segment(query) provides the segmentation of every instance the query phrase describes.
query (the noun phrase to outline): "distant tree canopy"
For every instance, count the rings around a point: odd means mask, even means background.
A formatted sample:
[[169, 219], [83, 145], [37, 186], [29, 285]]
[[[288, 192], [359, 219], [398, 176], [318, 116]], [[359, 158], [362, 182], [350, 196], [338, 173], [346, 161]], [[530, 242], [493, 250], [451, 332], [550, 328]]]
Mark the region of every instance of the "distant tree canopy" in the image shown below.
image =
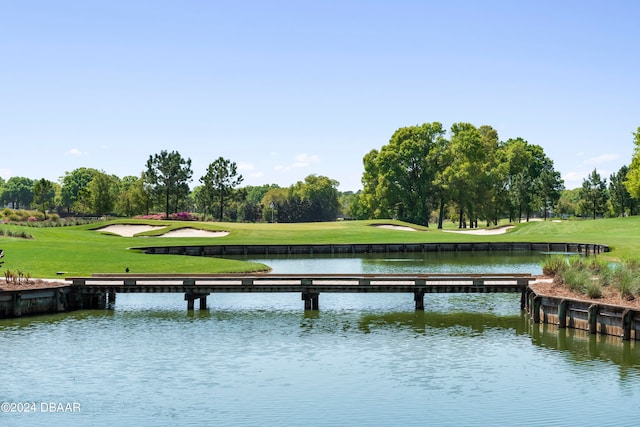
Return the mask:
[[392, 217], [428, 226], [433, 211], [437, 211], [438, 228], [442, 228], [446, 208], [457, 213], [459, 227], [476, 226], [479, 218], [495, 223], [504, 215], [512, 220], [526, 215], [527, 220], [533, 211], [540, 210], [546, 214], [557, 202], [564, 187], [560, 175], [553, 167], [553, 163], [544, 153], [541, 147], [529, 144], [521, 138], [500, 142], [496, 131], [489, 126], [476, 127], [469, 123], [456, 123], [451, 126], [450, 139], [445, 138], [446, 132], [440, 123], [435, 122], [398, 129], [392, 136], [389, 143], [379, 151], [373, 150], [364, 156], [363, 191], [355, 198], [352, 212], [358, 218], [385, 218]]
[[285, 223], [296, 222], [331, 221], [336, 219], [340, 211], [339, 194], [337, 190], [338, 182], [325, 176], [312, 175], [306, 177], [304, 182], [300, 181], [288, 188], [273, 188], [267, 191], [262, 199], [263, 217], [266, 221], [285, 222]]
[[479, 219], [495, 225], [501, 217], [517, 222], [536, 214], [546, 219], [549, 214], [591, 217], [636, 215], [638, 211], [640, 197], [640, 127], [633, 133], [635, 148], [631, 164], [610, 175], [608, 187], [595, 168], [584, 181], [581, 188], [565, 190], [563, 181], [542, 148], [519, 137], [501, 141], [496, 130], [489, 126], [477, 127], [469, 123], [454, 123], [448, 131], [438, 122], [400, 128], [394, 132], [386, 145], [365, 154], [363, 158], [362, 191], [339, 193], [338, 182], [328, 177], [312, 174], [285, 189], [275, 184], [240, 187], [243, 181], [235, 162], [220, 157], [211, 163], [195, 188], [188, 187], [192, 178], [191, 161], [176, 151], [163, 151], [149, 157], [140, 175], [120, 178], [95, 169], [82, 167], [65, 173], [59, 180], [60, 184], [23, 177], [0, 178], [0, 204], [16, 209], [35, 207], [45, 214], [54, 208], [61, 214], [74, 214], [135, 216], [164, 210], [166, 216], [184, 210], [227, 221], [272, 222], [332, 221], [341, 216], [357, 219], [394, 218], [428, 226], [436, 222], [440, 228], [445, 219], [455, 221], [459, 227], [477, 227]]

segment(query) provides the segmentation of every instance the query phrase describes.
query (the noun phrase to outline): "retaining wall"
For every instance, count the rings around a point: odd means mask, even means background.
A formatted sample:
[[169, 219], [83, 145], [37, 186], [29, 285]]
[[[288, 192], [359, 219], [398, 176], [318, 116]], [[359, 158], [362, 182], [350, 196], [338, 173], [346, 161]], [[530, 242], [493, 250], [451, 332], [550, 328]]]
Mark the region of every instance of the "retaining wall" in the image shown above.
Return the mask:
[[16, 291], [6, 291], [0, 293], [0, 318], [18, 317], [71, 311], [80, 308], [80, 303], [77, 293], [70, 286], [45, 289], [28, 289]]
[[535, 323], [555, 324], [560, 328], [572, 328], [587, 331], [592, 334], [598, 334], [618, 336], [625, 340], [633, 340], [640, 341], [640, 311], [628, 308], [599, 303], [592, 301], [583, 301], [537, 294], [529, 287], [525, 293], [525, 309]]
[[391, 253], [418, 252], [473, 251], [529, 251], [552, 252], [574, 252], [590, 254], [597, 254], [610, 251], [608, 245], [579, 243], [538, 243], [516, 242], [470, 242], [468, 243], [401, 243], [379, 244], [319, 244], [311, 245], [307, 244], [291, 245], [214, 245], [172, 246], [155, 246], [130, 248], [136, 250], [141, 250], [148, 254], [165, 254], [203, 256], [263, 255], [329, 254]]

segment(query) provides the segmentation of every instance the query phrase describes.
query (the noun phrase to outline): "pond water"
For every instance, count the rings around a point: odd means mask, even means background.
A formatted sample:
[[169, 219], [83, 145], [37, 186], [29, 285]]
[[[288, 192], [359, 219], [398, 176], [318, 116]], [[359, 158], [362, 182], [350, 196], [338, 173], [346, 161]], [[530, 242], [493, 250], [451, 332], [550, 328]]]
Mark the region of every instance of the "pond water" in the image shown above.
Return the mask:
[[231, 258], [264, 263], [271, 267], [273, 273], [318, 274], [329, 272], [339, 274], [410, 273], [523, 273], [542, 274], [542, 264], [548, 255], [540, 252], [516, 251], [492, 252], [494, 253], [460, 251], [455, 252], [389, 253], [381, 253], [354, 255], [258, 255], [237, 256]]
[[[0, 403], [22, 403], [23, 412], [10, 412], [11, 406], [1, 405], [0, 426], [98, 425], [181, 426], [223, 425], [228, 426], [334, 426], [357, 425], [395, 426], [576, 425], [636, 425], [640, 412], [640, 344], [532, 323], [519, 309], [519, 294], [428, 294], [424, 312], [414, 312], [411, 294], [322, 294], [321, 311], [303, 312], [299, 294], [210, 294], [208, 310], [188, 312], [181, 294], [119, 294], [114, 310], [84, 310], [66, 314], [0, 321]], [[396, 258], [382, 261], [360, 260], [362, 268], [414, 263]], [[49, 404], [78, 404], [79, 412], [53, 413]], [[24, 404], [34, 402], [36, 411], [24, 414]]]

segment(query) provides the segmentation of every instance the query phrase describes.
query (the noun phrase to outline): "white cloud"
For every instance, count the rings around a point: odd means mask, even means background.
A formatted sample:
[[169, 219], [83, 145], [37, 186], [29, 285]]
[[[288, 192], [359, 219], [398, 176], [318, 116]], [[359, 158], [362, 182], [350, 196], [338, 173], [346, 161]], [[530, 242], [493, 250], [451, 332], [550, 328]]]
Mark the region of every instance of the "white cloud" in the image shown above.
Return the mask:
[[296, 160], [291, 166], [295, 168], [300, 168], [307, 167], [313, 163], [318, 163], [320, 158], [316, 155], [308, 155], [307, 153], [303, 153], [298, 155], [297, 155], [295, 159]]
[[587, 176], [587, 174], [576, 172], [569, 172], [561, 176], [564, 181], [565, 188], [570, 189], [576, 188], [581, 186], [583, 181]]
[[65, 155], [77, 156], [81, 156], [86, 153], [81, 152], [80, 150], [76, 148], [72, 148], [65, 153]]
[[296, 156], [295, 157], [293, 162], [289, 164], [285, 165], [280, 164], [275, 166], [273, 170], [280, 172], [285, 172], [289, 171], [294, 168], [304, 168], [316, 163], [320, 162], [319, 156], [315, 155], [310, 155], [306, 153], [303, 153]]
[[5, 180], [10, 178], [12, 175], [12, 171], [9, 169], [0, 167], [0, 177], [4, 178]]
[[241, 162], [237, 164], [237, 167], [238, 171], [244, 172], [247, 171], [251, 171], [255, 170], [255, 166], [254, 165], [250, 163], [245, 163]]
[[603, 154], [599, 156], [589, 158], [584, 160], [582, 164], [589, 165], [598, 165], [616, 160], [620, 157], [618, 154], [610, 153], [606, 154]]

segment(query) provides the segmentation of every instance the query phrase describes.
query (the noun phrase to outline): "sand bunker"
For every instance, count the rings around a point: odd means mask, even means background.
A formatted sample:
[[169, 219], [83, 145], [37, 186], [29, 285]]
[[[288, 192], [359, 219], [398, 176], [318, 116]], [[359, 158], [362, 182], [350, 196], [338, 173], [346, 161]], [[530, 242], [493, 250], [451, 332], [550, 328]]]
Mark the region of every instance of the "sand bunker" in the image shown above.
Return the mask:
[[221, 237], [225, 236], [230, 233], [226, 231], [211, 231], [199, 229], [191, 228], [183, 228], [170, 231], [158, 237]]
[[384, 224], [382, 225], [376, 225], [376, 227], [389, 229], [405, 231], [419, 231], [415, 229], [407, 226], [400, 226], [388, 224]]
[[[167, 228], [164, 226], [138, 225], [122, 224], [115, 224], [99, 229], [99, 231], [109, 232], [124, 237], [132, 237], [140, 233], [148, 231]], [[192, 228], [183, 228], [170, 231], [157, 237], [220, 237], [228, 235], [229, 233], [225, 231], [211, 231]]]
[[503, 234], [507, 232], [507, 230], [514, 228], [514, 226], [504, 226], [500, 227], [491, 229], [482, 229], [460, 230], [443, 230], [444, 232], [455, 233], [465, 234], [480, 235], [492, 235]]
[[102, 228], [97, 231], [109, 232], [120, 236], [127, 237], [132, 237], [137, 234], [143, 232], [165, 228], [164, 226], [137, 225], [118, 224], [114, 224]]

